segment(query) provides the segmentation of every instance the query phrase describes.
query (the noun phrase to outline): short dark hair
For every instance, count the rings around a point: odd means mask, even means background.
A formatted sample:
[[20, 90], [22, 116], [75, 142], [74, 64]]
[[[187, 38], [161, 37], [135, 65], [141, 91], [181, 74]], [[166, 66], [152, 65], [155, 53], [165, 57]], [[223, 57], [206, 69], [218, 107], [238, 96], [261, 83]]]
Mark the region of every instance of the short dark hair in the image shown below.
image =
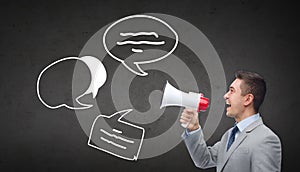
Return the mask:
[[266, 85], [265, 81], [263, 77], [256, 73], [247, 71], [240, 70], [235, 73], [235, 77], [238, 79], [240, 79], [243, 81], [241, 85], [242, 96], [244, 96], [247, 94], [252, 94], [254, 97], [254, 109], [256, 112], [257, 113], [260, 107], [263, 102], [266, 92]]

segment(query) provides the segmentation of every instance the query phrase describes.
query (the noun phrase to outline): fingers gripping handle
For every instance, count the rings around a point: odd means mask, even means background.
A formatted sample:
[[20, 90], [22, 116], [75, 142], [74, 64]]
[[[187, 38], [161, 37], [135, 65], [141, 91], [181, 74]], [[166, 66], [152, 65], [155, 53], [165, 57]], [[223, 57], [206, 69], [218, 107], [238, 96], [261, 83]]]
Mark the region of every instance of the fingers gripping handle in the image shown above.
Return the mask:
[[[201, 95], [199, 97], [199, 101], [197, 109], [198, 114], [200, 112], [205, 112], [209, 106], [210, 100], [209, 102], [209, 98], [203, 97], [205, 96], [201, 93], [199, 94], [191, 92], [189, 94]], [[188, 124], [189, 125], [193, 118], [193, 116], [192, 116], [189, 121], [190, 122], [185, 123], [181, 123], [181, 125], [183, 128], [187, 128]], [[195, 109], [194, 107], [187, 107], [185, 108], [190, 108]]]

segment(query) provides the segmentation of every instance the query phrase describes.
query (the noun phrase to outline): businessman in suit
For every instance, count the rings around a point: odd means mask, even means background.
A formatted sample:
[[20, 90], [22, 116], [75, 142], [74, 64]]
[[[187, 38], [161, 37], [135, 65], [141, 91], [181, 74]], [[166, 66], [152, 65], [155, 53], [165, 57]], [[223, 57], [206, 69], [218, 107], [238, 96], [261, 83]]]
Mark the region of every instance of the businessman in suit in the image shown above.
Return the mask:
[[226, 132], [222, 137], [220, 141], [211, 146], [207, 146], [199, 122], [197, 111], [190, 109], [185, 109], [181, 115], [180, 123], [189, 123], [186, 130], [182, 136], [192, 159], [197, 167], [204, 168], [216, 167], [217, 172], [277, 172], [281, 170], [281, 142], [277, 135], [268, 128], [264, 123], [258, 111], [260, 106], [263, 102], [266, 90], [266, 85], [264, 79], [256, 73], [244, 71], [237, 71], [235, 77], [236, 77], [230, 86], [229, 90], [224, 96], [227, 106], [226, 111], [226, 115], [235, 119], [235, 125]]

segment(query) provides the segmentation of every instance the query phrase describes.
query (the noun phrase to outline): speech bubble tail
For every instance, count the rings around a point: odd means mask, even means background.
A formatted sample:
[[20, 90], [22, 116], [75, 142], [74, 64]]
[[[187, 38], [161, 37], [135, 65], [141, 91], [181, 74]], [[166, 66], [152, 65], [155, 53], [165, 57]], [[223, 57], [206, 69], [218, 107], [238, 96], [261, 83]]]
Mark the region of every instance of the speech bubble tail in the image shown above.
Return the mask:
[[[90, 104], [86, 104], [79, 101], [79, 99], [85, 95], [87, 95], [85, 93], [81, 95], [76, 98], [75, 101], [81, 106], [79, 107], [74, 107], [71, 109], [77, 110], [81, 110], [90, 108], [94, 105]], [[69, 108], [71, 107], [66, 107]]]
[[94, 91], [93, 89], [92, 94], [93, 99], [97, 96], [98, 90], [98, 88], [94, 87]]
[[117, 118], [118, 118], [118, 120], [122, 119], [122, 118], [132, 111], [134, 109], [128, 109], [120, 111], [119, 111], [111, 115], [110, 118], [112, 117]]
[[129, 70], [133, 73], [140, 76], [146, 76], [149, 74], [143, 70], [139, 65], [139, 64], [135, 62], [133, 63], [127, 63], [124, 61], [121, 63]]

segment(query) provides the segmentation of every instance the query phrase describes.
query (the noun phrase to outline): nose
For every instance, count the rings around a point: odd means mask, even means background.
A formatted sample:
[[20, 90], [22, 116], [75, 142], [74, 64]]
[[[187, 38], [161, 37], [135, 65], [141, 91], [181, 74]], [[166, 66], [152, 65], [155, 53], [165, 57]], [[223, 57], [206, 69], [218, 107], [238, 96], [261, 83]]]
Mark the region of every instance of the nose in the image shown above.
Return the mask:
[[226, 92], [223, 97], [225, 100], [228, 99], [228, 93], [230, 92]]

